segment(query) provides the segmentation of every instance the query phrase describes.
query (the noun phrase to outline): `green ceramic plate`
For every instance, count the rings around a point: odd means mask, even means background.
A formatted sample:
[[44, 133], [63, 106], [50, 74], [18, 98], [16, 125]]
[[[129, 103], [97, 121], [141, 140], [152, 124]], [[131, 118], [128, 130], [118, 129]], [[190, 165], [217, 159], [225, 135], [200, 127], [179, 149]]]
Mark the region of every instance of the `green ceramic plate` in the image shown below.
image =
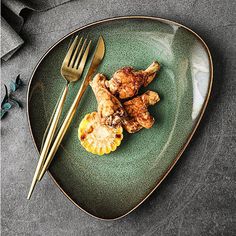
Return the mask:
[[[28, 98], [28, 109], [29, 121], [34, 141], [38, 149], [40, 148], [42, 137], [57, 99], [63, 88], [64, 82], [60, 74], [60, 67], [72, 35], [89, 36], [95, 43], [99, 35], [104, 36], [106, 47], [106, 55], [98, 71], [110, 76], [119, 68], [127, 65], [140, 69], [146, 68], [152, 61], [157, 60], [161, 63], [162, 67], [156, 79], [147, 88], [156, 91], [160, 94], [161, 100], [158, 104], [149, 109], [156, 119], [155, 125], [149, 130], [144, 129], [137, 133], [132, 135], [125, 133], [123, 142], [117, 150], [110, 155], [98, 156], [88, 153], [81, 145], [77, 137], [77, 130], [80, 122], [84, 115], [95, 110], [97, 106], [95, 98], [90, 87], [86, 91], [72, 124], [50, 168], [50, 173], [57, 185], [69, 199], [79, 207], [91, 215], [104, 219], [114, 219], [119, 218], [129, 213], [144, 201], [155, 189], [170, 171], [188, 144], [202, 116], [209, 97], [212, 81], [212, 63], [210, 54], [206, 45], [198, 35], [186, 27], [171, 21], [158, 18], [137, 16], [133, 17], [120, 17], [96, 22], [76, 30], [62, 39], [47, 51], [34, 70], [29, 87]], [[70, 87], [69, 96], [64, 111], [64, 115], [80, 87], [81, 81]]]

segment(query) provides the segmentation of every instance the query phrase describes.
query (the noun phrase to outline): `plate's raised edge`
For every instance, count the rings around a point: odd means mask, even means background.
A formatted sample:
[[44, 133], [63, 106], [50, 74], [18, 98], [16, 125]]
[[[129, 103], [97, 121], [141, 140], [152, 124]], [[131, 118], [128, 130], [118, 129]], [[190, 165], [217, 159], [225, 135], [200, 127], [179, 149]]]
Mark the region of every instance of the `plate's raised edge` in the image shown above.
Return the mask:
[[204, 41], [199, 35], [189, 28], [181, 24], [174, 21], [158, 17], [148, 16], [135, 15], [133, 16], [122, 16], [111, 18], [100, 20], [86, 25], [77, 29], [66, 35], [49, 48], [36, 65], [32, 73], [28, 84], [27, 97], [27, 118], [28, 124], [35, 148], [38, 152], [38, 149], [34, 139], [30, 123], [29, 112], [29, 96], [31, 84], [34, 75], [38, 67], [47, 54], [56, 46], [62, 41], [66, 38], [75, 33], [92, 26], [106, 22], [119, 20], [126, 19], [145, 19], [164, 22], [165, 23], [173, 24], [177, 26], [182, 27], [192, 33], [200, 42], [204, 47], [208, 55], [209, 62], [210, 66], [210, 79], [206, 98], [203, 105], [197, 121], [191, 133], [188, 137], [185, 143], [180, 151], [172, 163], [170, 167], [163, 175], [156, 185], [142, 200], [142, 201], [126, 213], [118, 217], [114, 218], [101, 218], [97, 216], [93, 215], [82, 208], [65, 192], [57, 182], [49, 171], [47, 171], [49, 175], [57, 186], [68, 199], [80, 209], [89, 215], [98, 219], [110, 221], [113, 220], [117, 220], [122, 218], [130, 213], [143, 203], [156, 189], [162, 182], [172, 169], [181, 156], [188, 145], [198, 126], [203, 116], [205, 110], [208, 103], [212, 87], [213, 79], [213, 66], [212, 57], [209, 49], [207, 45]]

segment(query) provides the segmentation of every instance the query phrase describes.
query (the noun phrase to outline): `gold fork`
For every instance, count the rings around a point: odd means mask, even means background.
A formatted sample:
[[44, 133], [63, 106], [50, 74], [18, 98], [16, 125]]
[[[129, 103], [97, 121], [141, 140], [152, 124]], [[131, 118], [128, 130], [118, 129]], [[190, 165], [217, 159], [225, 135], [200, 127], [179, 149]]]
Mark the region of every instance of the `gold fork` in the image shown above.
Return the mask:
[[84, 50], [87, 40], [86, 38], [82, 45], [83, 37], [82, 39], [81, 37], [78, 43], [78, 36], [76, 36], [65, 57], [62, 64], [61, 69], [61, 73], [62, 77], [66, 80], [66, 85], [64, 89], [61, 97], [56, 108], [54, 116], [52, 119], [51, 124], [44, 142], [43, 146], [36, 169], [31, 185], [27, 198], [29, 200], [33, 191], [39, 176], [40, 171], [45, 161], [47, 155], [58, 124], [58, 123], [67, 94], [70, 82], [74, 82], [78, 80], [81, 76], [84, 69], [85, 65], [88, 55], [91, 43], [91, 40], [88, 44], [84, 52]]

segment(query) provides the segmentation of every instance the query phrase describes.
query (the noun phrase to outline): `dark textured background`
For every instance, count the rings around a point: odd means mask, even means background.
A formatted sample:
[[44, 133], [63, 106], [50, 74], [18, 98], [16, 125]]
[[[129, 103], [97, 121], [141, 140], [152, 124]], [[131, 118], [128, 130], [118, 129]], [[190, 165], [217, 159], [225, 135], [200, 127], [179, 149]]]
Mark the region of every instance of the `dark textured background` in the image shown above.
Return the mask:
[[[26, 85], [38, 60], [48, 48], [64, 35], [77, 28], [93, 21], [114, 16], [127, 15], [147, 15], [163, 17], [182, 23], [196, 31], [207, 43], [213, 56], [214, 68], [214, 80], [212, 93], [207, 110], [199, 127], [187, 149], [173, 170], [161, 185], [147, 201], [132, 213], [121, 220], [108, 222], [97, 220], [85, 214], [68, 201], [47, 175], [37, 188], [31, 200], [27, 202], [26, 197], [36, 163], [36, 151], [30, 136], [26, 115], [26, 108], [22, 110], [14, 109], [2, 123], [1, 132], [1, 199], [2, 235], [115, 235], [192, 235], [236, 235], [236, 187], [235, 183], [236, 175], [235, 171], [236, 157], [236, 49], [236, 1], [216, 0], [212, 1], [182, 0], [173, 0], [145, 1], [140, 0], [104, 1], [78, 0], [60, 6], [45, 12], [31, 14], [23, 28], [22, 35], [26, 42], [24, 47], [17, 52], [10, 61], [2, 63], [2, 82], [7, 83], [20, 73]], [[18, 94], [26, 107], [26, 88]]]

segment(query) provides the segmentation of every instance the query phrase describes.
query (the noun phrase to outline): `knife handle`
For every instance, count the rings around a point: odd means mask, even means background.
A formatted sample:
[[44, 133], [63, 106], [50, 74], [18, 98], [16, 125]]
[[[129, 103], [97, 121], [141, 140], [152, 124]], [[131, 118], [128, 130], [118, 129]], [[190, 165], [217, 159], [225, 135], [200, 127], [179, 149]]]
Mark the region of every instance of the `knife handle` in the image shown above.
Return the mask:
[[69, 110], [59, 130], [54, 142], [52, 146], [45, 162], [42, 168], [38, 178], [39, 182], [41, 180], [44, 174], [48, 168], [54, 157], [70, 125], [78, 107], [80, 101], [89, 83], [89, 79], [87, 78], [85, 78]]

